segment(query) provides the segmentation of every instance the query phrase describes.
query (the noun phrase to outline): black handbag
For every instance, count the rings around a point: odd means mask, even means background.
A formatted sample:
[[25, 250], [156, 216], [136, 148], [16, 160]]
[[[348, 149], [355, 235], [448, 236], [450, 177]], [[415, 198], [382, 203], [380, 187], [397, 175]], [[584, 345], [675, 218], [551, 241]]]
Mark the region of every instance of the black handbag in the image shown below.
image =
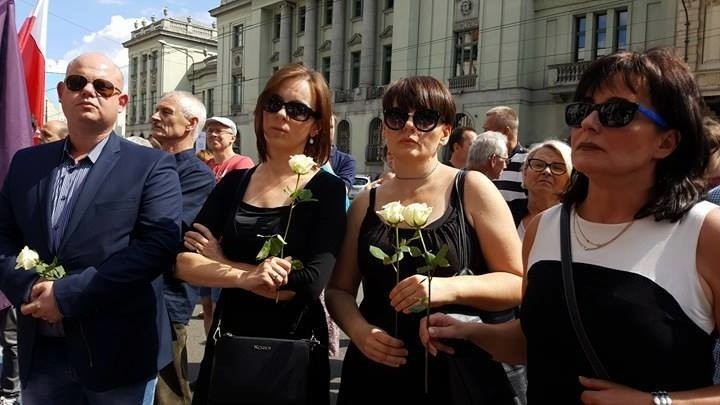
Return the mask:
[[[222, 313], [218, 313], [219, 322], [213, 337], [215, 341], [215, 349], [211, 369], [208, 396], [210, 403], [231, 404], [303, 405], [307, 403], [310, 371], [311, 354], [321, 343], [313, 336], [309, 339], [287, 339], [241, 336], [221, 331]], [[303, 310], [290, 335], [295, 333], [305, 311]], [[218, 303], [218, 311], [221, 311], [222, 303]]]

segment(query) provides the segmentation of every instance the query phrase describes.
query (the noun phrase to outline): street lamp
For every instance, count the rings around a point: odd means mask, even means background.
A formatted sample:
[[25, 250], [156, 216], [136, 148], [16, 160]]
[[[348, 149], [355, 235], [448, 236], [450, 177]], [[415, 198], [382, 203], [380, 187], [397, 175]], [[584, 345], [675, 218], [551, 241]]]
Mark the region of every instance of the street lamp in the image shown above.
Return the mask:
[[164, 40], [157, 40], [161, 45], [170, 47], [182, 52], [186, 54], [190, 58], [192, 63], [191, 68], [191, 76], [190, 80], [191, 88], [191, 93], [195, 96], [195, 85], [194, 81], [195, 71], [194, 69], [195, 61], [189, 50], [186, 48], [175, 45], [169, 43]]

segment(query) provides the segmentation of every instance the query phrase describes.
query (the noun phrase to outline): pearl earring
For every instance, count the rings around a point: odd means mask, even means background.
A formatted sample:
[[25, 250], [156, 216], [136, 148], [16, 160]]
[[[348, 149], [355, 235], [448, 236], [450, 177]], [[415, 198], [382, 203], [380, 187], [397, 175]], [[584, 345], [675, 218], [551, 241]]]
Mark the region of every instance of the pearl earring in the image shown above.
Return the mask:
[[313, 145], [314, 143], [314, 137], [310, 137], [308, 142], [309, 142], [310, 145]]

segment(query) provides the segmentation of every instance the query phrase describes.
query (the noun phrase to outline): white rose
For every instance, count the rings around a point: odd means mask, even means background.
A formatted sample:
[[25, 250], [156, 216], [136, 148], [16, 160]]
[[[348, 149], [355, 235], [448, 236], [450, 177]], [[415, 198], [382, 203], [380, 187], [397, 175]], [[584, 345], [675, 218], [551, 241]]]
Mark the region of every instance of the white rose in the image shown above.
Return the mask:
[[404, 207], [399, 201], [395, 201], [384, 205], [381, 211], [375, 212], [381, 217], [383, 221], [390, 225], [396, 225], [403, 221], [403, 211]]
[[289, 160], [289, 164], [291, 169], [295, 174], [302, 175], [309, 173], [316, 164], [313, 158], [307, 156], [302, 154], [297, 155], [291, 155]]
[[27, 246], [25, 246], [18, 255], [17, 257], [15, 269], [19, 269], [22, 268], [26, 270], [30, 270], [34, 268], [39, 262], [39, 257], [38, 253], [31, 249]]
[[413, 203], [408, 205], [404, 208], [402, 212], [403, 218], [406, 224], [411, 227], [416, 228], [420, 228], [426, 225], [428, 219], [432, 211], [432, 207], [430, 207], [424, 203]]

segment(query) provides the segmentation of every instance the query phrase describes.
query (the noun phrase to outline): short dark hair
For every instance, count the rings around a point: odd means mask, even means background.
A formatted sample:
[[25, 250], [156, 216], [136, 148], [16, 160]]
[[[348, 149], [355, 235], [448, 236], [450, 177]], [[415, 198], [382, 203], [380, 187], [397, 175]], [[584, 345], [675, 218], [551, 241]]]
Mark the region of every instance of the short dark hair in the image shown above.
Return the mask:
[[[702, 199], [702, 182], [709, 155], [709, 142], [703, 130], [703, 114], [705, 104], [693, 75], [687, 65], [666, 50], [656, 48], [643, 52], [620, 52], [597, 59], [583, 73], [574, 96], [575, 101], [585, 100], [597, 90], [612, 85], [613, 81], [618, 79], [633, 92], [639, 92], [636, 79], [642, 79], [647, 88], [653, 109], [666, 120], [670, 128], [677, 130], [681, 135], [676, 149], [657, 164], [654, 183], [647, 203], [636, 213], [635, 218], [641, 218], [652, 215], [658, 220], [678, 221], [696, 203]], [[571, 185], [563, 200], [567, 203], [580, 203], [587, 197], [588, 179], [584, 174], [575, 171]]]
[[462, 144], [464, 140], [464, 134], [467, 132], [475, 132], [474, 128], [467, 126], [463, 126], [461, 127], [457, 127], [453, 129], [449, 137], [447, 147], [451, 154], [452, 153], [454, 144]]
[[446, 124], [452, 126], [454, 122], [456, 110], [455, 104], [452, 96], [446, 86], [435, 78], [428, 76], [412, 76], [397, 80], [389, 85], [386, 89], [383, 99], [383, 109], [388, 109], [396, 106], [403, 109], [410, 110], [428, 109], [440, 112], [441, 121]]
[[323, 165], [329, 160], [331, 145], [330, 133], [331, 129], [332, 107], [329, 88], [322, 74], [303, 65], [295, 64], [290, 64], [284, 66], [272, 75], [258, 97], [254, 113], [254, 124], [258, 154], [262, 162], [267, 160], [268, 154], [263, 125], [263, 106], [267, 99], [276, 93], [287, 81], [296, 79], [305, 80], [309, 83], [315, 96], [316, 102], [315, 112], [319, 114], [319, 130], [312, 144], [308, 142], [305, 147], [304, 154], [313, 158], [318, 165]]

